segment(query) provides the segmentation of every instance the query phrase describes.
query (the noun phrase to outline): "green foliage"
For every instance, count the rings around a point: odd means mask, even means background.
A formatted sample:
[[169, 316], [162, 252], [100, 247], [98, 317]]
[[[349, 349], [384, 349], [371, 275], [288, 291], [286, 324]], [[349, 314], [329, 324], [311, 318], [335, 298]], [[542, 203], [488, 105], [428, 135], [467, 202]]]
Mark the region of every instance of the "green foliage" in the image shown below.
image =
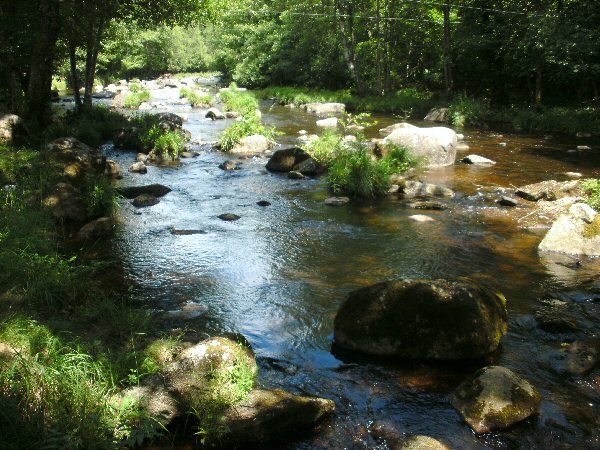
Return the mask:
[[238, 120], [231, 126], [225, 130], [221, 136], [221, 150], [225, 151], [229, 151], [234, 148], [237, 143], [243, 138], [249, 136], [259, 134], [271, 139], [275, 137], [278, 133], [274, 128], [264, 126], [261, 122], [260, 118], [253, 112], [244, 116], [239, 120]]
[[116, 190], [108, 178], [102, 175], [95, 176], [87, 176], [83, 190], [84, 196], [86, 200], [87, 210], [90, 217], [113, 216], [118, 206]]
[[327, 167], [331, 166], [331, 165], [342, 152], [347, 151], [347, 149], [340, 134], [333, 130], [328, 129], [324, 131], [322, 136], [306, 144], [303, 149], [317, 161]]
[[190, 102], [193, 107], [209, 107], [213, 106], [214, 102], [213, 98], [210, 95], [199, 93], [194, 89], [185, 87], [181, 89], [180, 94], [180, 98], [187, 98]]
[[223, 104], [223, 109], [226, 111], [235, 111], [244, 116], [255, 113], [255, 112], [259, 107], [259, 103], [253, 94], [247, 91], [240, 91], [235, 83], [231, 83], [230, 87], [226, 90], [222, 90], [220, 93], [220, 97]]
[[449, 108], [448, 114], [450, 123], [457, 127], [463, 127], [469, 125], [481, 125], [487, 120], [489, 120], [490, 112], [489, 102], [485, 100], [478, 100], [462, 95], [454, 100]]
[[246, 350], [242, 344], [238, 344], [238, 348], [232, 363], [224, 367], [212, 367], [208, 374], [204, 374], [208, 380], [206, 388], [197, 398], [193, 399], [192, 411], [198, 420], [198, 429], [197, 433], [203, 445], [212, 445], [218, 443], [221, 437], [229, 432], [223, 421], [223, 416], [227, 409], [235, 406], [248, 397], [256, 382], [256, 370], [248, 361]]
[[593, 208], [597, 211], [600, 211], [600, 180], [596, 179], [588, 179], [590, 180], [585, 180], [581, 183], [581, 187], [587, 198], [587, 203]]
[[387, 166], [386, 169], [389, 174], [403, 173], [419, 164], [420, 160], [412, 155], [408, 149], [399, 146], [392, 143], [388, 143], [383, 152], [385, 156], [381, 160], [381, 164]]
[[169, 159], [174, 160], [178, 158], [181, 153], [185, 150], [186, 138], [182, 133], [175, 131], [168, 131], [157, 138], [154, 144], [153, 152], [162, 159]]
[[141, 91], [141, 87], [139, 84], [135, 83], [134, 83], [129, 86], [129, 88], [130, 92], [135, 94], [140, 92]]
[[384, 163], [380, 160], [374, 158], [367, 146], [360, 144], [356, 144], [348, 151], [340, 153], [330, 168], [327, 179], [329, 185], [335, 194], [346, 194], [352, 196], [364, 198], [371, 198], [385, 194], [389, 188], [390, 184], [389, 178], [390, 174], [388, 164]]
[[371, 119], [371, 114], [365, 112], [363, 113], [353, 114], [349, 113], [345, 113], [340, 120], [341, 126], [345, 128], [354, 127], [367, 127], [376, 125], [377, 121]]
[[137, 109], [142, 103], [150, 101], [151, 95], [148, 90], [142, 90], [137, 92], [133, 92], [127, 95], [124, 101], [124, 107], [131, 109]]
[[115, 392], [114, 375], [106, 364], [87, 353], [76, 343], [67, 343], [52, 332], [49, 328], [29, 319], [16, 317], [0, 322], [0, 341], [16, 352], [13, 356], [4, 354], [0, 359], [0, 401], [3, 406], [0, 416], [0, 427], [4, 430], [0, 439], [0, 447], [5, 448], [29, 448], [37, 446], [48, 448], [111, 448], [129, 439], [134, 429], [145, 432], [145, 437], [151, 437], [154, 433], [147, 418], [134, 401], [118, 404], [113, 400]]

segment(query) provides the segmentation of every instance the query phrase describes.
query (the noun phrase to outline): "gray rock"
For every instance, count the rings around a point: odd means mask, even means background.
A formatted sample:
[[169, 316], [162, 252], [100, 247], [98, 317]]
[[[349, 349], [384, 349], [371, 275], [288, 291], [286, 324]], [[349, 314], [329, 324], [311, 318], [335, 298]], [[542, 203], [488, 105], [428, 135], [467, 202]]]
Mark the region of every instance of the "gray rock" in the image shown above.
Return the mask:
[[581, 220], [589, 224], [593, 222], [596, 217], [598, 213], [589, 205], [585, 203], [576, 203], [571, 206], [569, 210], [569, 214], [575, 219]]
[[112, 160], [106, 160], [106, 165], [105, 174], [108, 178], [113, 179], [119, 179], [123, 178], [123, 176], [121, 168], [118, 163]]
[[316, 121], [316, 125], [319, 127], [326, 128], [336, 128], [338, 125], [338, 119], [335, 117], [331, 117], [329, 118]]
[[[600, 217], [592, 210], [587, 212], [585, 207], [574, 205], [570, 208], [569, 214], [562, 215], [556, 220], [539, 245], [538, 250], [544, 252], [553, 252], [576, 255], [600, 256]], [[593, 223], [587, 223], [591, 217]]]
[[417, 201], [406, 204], [406, 206], [410, 208], [422, 210], [433, 210], [440, 211], [448, 209], [448, 205], [440, 202], [430, 201]]
[[463, 163], [477, 165], [491, 165], [496, 164], [496, 162], [487, 158], [477, 155], [472, 154], [465, 157], [461, 160]]
[[399, 446], [399, 450], [450, 450], [447, 446], [443, 444], [439, 441], [431, 437], [418, 435], [411, 437], [406, 441]]
[[599, 365], [600, 361], [600, 338], [588, 338], [590, 339], [581, 340], [573, 342], [568, 348], [566, 358], [566, 370], [571, 374], [580, 376], [584, 375]]
[[318, 176], [326, 172], [327, 168], [321, 164], [311, 157], [308, 158], [294, 165], [293, 170], [299, 172], [304, 175], [309, 176]]
[[144, 174], [147, 173], [147, 166], [142, 162], [136, 162], [129, 167], [129, 172]]
[[149, 194], [142, 194], [136, 197], [135, 197], [133, 201], [132, 200], [132, 205], [138, 208], [147, 207], [153, 206], [159, 203], [161, 201], [159, 199]]
[[143, 194], [149, 194], [156, 197], [161, 197], [171, 192], [171, 189], [163, 185], [159, 184], [154, 184], [150, 185], [141, 186], [123, 187], [117, 189], [119, 194], [126, 198], [131, 199]]
[[16, 115], [12, 114], [2, 114], [0, 117], [0, 140], [13, 140], [15, 131], [18, 127], [24, 125], [20, 117]]
[[243, 154], [259, 154], [267, 152], [273, 148], [275, 144], [272, 140], [262, 135], [251, 135], [243, 138], [231, 149], [230, 153]]
[[319, 115], [340, 114], [345, 112], [345, 105], [341, 103], [309, 103], [302, 106], [306, 111], [312, 113]]
[[289, 147], [276, 150], [268, 161], [266, 166], [267, 170], [274, 172], [288, 172], [292, 170], [295, 170], [294, 167], [310, 158], [310, 155], [300, 148], [296, 147]]
[[170, 232], [173, 235], [181, 236], [190, 235], [203, 234], [207, 234], [207, 232], [203, 230], [191, 229], [178, 229], [174, 227], [171, 227]]
[[218, 120], [225, 119], [225, 115], [219, 110], [216, 108], [210, 108], [207, 112], [205, 116], [207, 118], [209, 118], [214, 121], [214, 120]]
[[464, 419], [476, 433], [484, 433], [492, 431], [505, 429], [518, 422], [525, 420], [538, 412], [541, 401], [541, 397], [537, 390], [525, 379], [506, 368], [499, 366], [488, 366], [477, 372], [473, 378], [460, 385], [455, 392], [450, 403], [460, 412]]
[[260, 200], [262, 201], [258, 201], [257, 204], [258, 206], [265, 207], [271, 206], [271, 204], [270, 202], [265, 200]]
[[553, 180], [550, 180], [519, 187], [515, 194], [529, 201], [537, 201], [541, 200], [554, 201], [558, 199], [566, 197], [577, 196], [581, 194], [580, 182], [576, 180], [560, 182]]
[[424, 119], [425, 121], [438, 122], [447, 122], [448, 120], [448, 108], [432, 108], [425, 117]]
[[383, 147], [390, 143], [408, 149], [413, 156], [423, 159], [425, 167], [437, 167], [455, 164], [457, 140], [456, 134], [452, 129], [441, 127], [434, 127], [430, 128], [407, 128], [397, 129], [379, 143]]
[[508, 328], [506, 301], [502, 295], [488, 290], [466, 279], [450, 280], [402, 280], [385, 282], [351, 292], [338, 311], [334, 323], [334, 342], [347, 349], [375, 355], [383, 355], [417, 359], [454, 360], [478, 358], [495, 351]]
[[408, 216], [408, 219], [414, 222], [423, 223], [427, 223], [436, 222], [436, 220], [430, 216], [417, 214], [418, 215], [414, 215]]
[[387, 136], [399, 129], [412, 129], [419, 128], [411, 124], [404, 122], [401, 123], [399, 123], [388, 126], [379, 130], [379, 133], [385, 136]]
[[324, 200], [324, 203], [329, 206], [341, 206], [346, 204], [350, 201], [349, 197], [331, 197]]
[[228, 171], [240, 170], [240, 168], [241, 162], [232, 160], [227, 160], [220, 164], [218, 167], [223, 170]]

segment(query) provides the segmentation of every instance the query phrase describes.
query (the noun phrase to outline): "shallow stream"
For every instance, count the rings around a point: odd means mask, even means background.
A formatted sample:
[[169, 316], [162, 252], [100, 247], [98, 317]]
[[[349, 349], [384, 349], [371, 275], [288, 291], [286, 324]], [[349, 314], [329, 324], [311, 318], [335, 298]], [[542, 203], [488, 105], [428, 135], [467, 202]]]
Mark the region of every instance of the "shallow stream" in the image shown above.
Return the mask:
[[[266, 157], [244, 160], [240, 171], [226, 172], [217, 167], [230, 156], [204, 149], [201, 155], [172, 167], [150, 167], [146, 176], [126, 172], [136, 155], [105, 149], [126, 170], [122, 185], [163, 184], [173, 189], [157, 206], [137, 210], [124, 200], [113, 251], [122, 264], [136, 301], [164, 314], [163, 330], [193, 329], [203, 336], [230, 332], [243, 334], [255, 350], [261, 366], [261, 384], [333, 399], [338, 407], [334, 417], [321, 424], [317, 430], [272, 447], [290, 449], [337, 448], [388, 448], [368, 432], [377, 422], [390, 422], [402, 433], [431, 435], [455, 449], [506, 448], [600, 448], [600, 371], [584, 377], [567, 377], [554, 370], [553, 360], [562, 343], [599, 332], [600, 261], [539, 256], [537, 247], [546, 229], [524, 229], [510, 210], [493, 203], [508, 188], [548, 179], [568, 180], [564, 172], [580, 172], [585, 176], [600, 177], [600, 154], [597, 143], [575, 138], [565, 140], [465, 130], [465, 139], [472, 149], [457, 156], [475, 153], [497, 161], [493, 167], [475, 167], [461, 164], [423, 173], [422, 179], [455, 189], [457, 196], [444, 211], [416, 211], [391, 198], [372, 202], [353, 202], [343, 207], [328, 207], [322, 202], [329, 194], [323, 179], [293, 181], [265, 170]], [[467, 276], [507, 295], [511, 327], [498, 352], [487, 361], [451, 364], [364, 360], [332, 350], [333, 319], [346, 294], [356, 288], [399, 277], [448, 277]], [[539, 388], [544, 398], [539, 416], [502, 433], [476, 436], [447, 401], [451, 392], [466, 376], [489, 361], [513, 369]], [[285, 133], [277, 141], [291, 144], [301, 129], [317, 134], [314, 115], [264, 102], [262, 119]], [[564, 300], [583, 328], [580, 334], [549, 334], [537, 328], [533, 313], [551, 299]], [[204, 118], [205, 110], [190, 110], [175, 106], [168, 110], [190, 115], [183, 126], [205, 142], [215, 141], [232, 120], [212, 121]], [[367, 130], [368, 137], [378, 137], [378, 129], [401, 120], [381, 115], [376, 126]], [[170, 227], [205, 231], [194, 235], [171, 235]], [[417, 224], [408, 218], [414, 214], [426, 214], [436, 221]], [[242, 217], [237, 222], [224, 222], [216, 216], [232, 212]], [[581, 144], [596, 145], [596, 151], [569, 152]], [[179, 314], [181, 307], [198, 311], [195, 318]], [[259, 200], [268, 200], [272, 206], [258, 207]]]

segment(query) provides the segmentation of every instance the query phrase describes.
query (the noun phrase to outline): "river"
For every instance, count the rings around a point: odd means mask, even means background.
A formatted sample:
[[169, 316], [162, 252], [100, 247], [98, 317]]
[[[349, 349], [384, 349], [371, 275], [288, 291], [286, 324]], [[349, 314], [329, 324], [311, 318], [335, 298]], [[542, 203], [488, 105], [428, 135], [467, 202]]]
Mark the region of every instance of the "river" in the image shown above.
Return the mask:
[[[157, 206], [138, 210], [123, 200], [117, 233], [110, 250], [121, 263], [134, 300], [154, 310], [166, 312], [158, 331], [202, 336], [241, 332], [259, 357], [261, 385], [334, 399], [337, 409], [335, 415], [321, 424], [318, 429], [271, 448], [300, 449], [327, 448], [388, 448], [368, 432], [380, 422], [392, 423], [400, 433], [430, 435], [455, 449], [512, 448], [591, 448], [600, 446], [599, 418], [600, 376], [567, 377], [554, 369], [553, 362], [563, 343], [597, 332], [600, 303], [599, 260], [540, 257], [536, 248], [547, 229], [522, 227], [511, 210], [493, 203], [508, 188], [548, 179], [566, 180], [565, 172], [580, 172], [585, 176], [600, 176], [600, 151], [572, 152], [577, 145], [596, 143], [582, 139], [559, 139], [467, 130], [463, 130], [470, 150], [458, 155], [479, 154], [498, 162], [494, 166], [478, 167], [461, 164], [424, 172], [422, 179], [455, 189], [457, 195], [443, 211], [416, 212], [394, 198], [363, 202], [354, 201], [343, 207], [328, 207], [322, 202], [329, 194], [323, 179], [289, 180], [286, 176], [266, 172], [266, 158], [245, 159], [239, 171], [225, 172], [217, 166], [231, 156], [199, 146], [202, 155], [168, 167], [149, 166], [148, 175], [126, 173], [121, 185], [164, 184], [173, 189]], [[485, 361], [449, 364], [363, 359], [332, 350], [333, 319], [347, 292], [387, 279], [406, 277], [443, 278], [465, 275], [507, 295], [511, 327], [498, 352]], [[475, 435], [448, 402], [451, 392], [466, 376], [487, 363], [501, 364], [524, 376], [542, 392], [543, 400], [540, 415], [501, 433]], [[315, 115], [265, 102], [261, 106], [264, 121], [284, 133], [277, 142], [292, 143], [300, 129], [316, 134]], [[564, 300], [583, 328], [576, 334], [549, 334], [537, 328], [533, 313], [553, 299]], [[175, 105], [168, 110], [189, 114], [183, 127], [205, 142], [215, 141], [232, 120], [212, 121], [204, 118], [205, 110], [189, 110]], [[136, 157], [108, 146], [105, 151], [126, 170]], [[374, 115], [379, 124], [367, 129], [367, 137], [378, 137], [378, 129], [401, 120], [388, 115]], [[194, 235], [171, 235], [170, 227], [205, 231]], [[435, 222], [415, 223], [408, 216], [419, 213], [431, 216]], [[178, 315], [179, 309], [196, 305], [197, 318]], [[216, 216], [232, 212], [242, 217], [237, 222], [224, 222]], [[258, 207], [259, 200], [267, 200], [272, 206]]]

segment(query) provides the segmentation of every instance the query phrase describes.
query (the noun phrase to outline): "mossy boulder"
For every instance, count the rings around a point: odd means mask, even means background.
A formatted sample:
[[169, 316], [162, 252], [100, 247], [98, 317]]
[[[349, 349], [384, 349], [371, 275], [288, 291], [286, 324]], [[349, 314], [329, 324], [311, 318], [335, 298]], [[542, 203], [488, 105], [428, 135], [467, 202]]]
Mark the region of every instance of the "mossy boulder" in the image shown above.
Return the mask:
[[503, 295], [493, 292], [466, 279], [446, 280], [400, 280], [384, 282], [352, 292], [337, 313], [334, 324], [334, 338], [335, 344], [347, 349], [375, 355], [392, 356], [415, 359], [452, 360], [478, 358], [495, 351], [508, 328], [506, 305]]
[[489, 366], [480, 370], [469, 380], [460, 385], [455, 392], [450, 403], [457, 409], [471, 428], [478, 433], [484, 433], [507, 428], [530, 417], [538, 412], [541, 401], [541, 397], [538, 391], [525, 379], [505, 367], [497, 366]]
[[582, 203], [575, 203], [569, 210], [568, 214], [563, 214], [556, 220], [539, 245], [538, 249], [543, 252], [552, 252], [576, 255], [600, 256], [600, 216], [589, 205]]
[[443, 444], [439, 441], [433, 438], [427, 436], [417, 435], [418, 436], [413, 436], [399, 446], [399, 450], [450, 450], [447, 446]]

